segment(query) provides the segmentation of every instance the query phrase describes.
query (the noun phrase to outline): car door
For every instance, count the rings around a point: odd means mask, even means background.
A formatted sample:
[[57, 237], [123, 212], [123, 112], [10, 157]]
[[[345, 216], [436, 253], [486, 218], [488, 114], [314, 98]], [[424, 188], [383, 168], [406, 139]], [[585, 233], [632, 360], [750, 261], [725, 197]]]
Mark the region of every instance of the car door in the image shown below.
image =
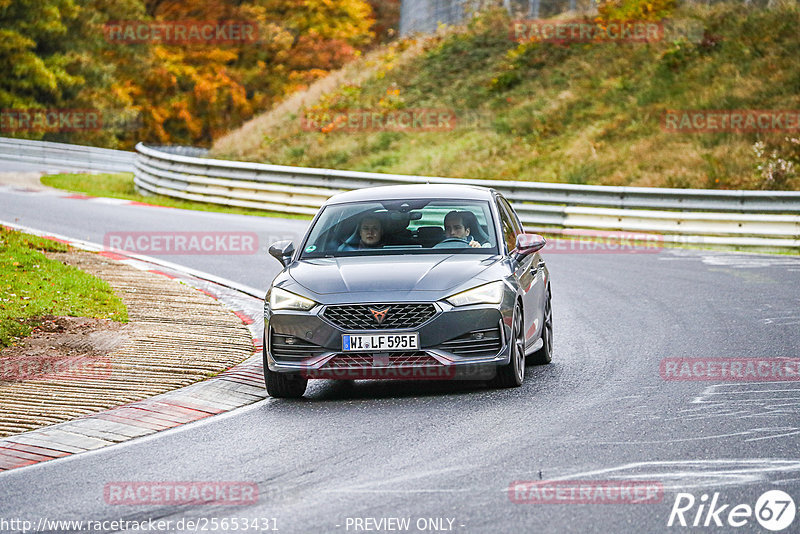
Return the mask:
[[[543, 319], [544, 291], [543, 263], [540, 254], [536, 252], [528, 255], [518, 262], [514, 262], [515, 274], [519, 282], [522, 293], [524, 312], [523, 324], [525, 330], [526, 346], [530, 346], [537, 337], [537, 331], [541, 326]], [[516, 247], [516, 236], [524, 232], [523, 228], [515, 212], [506, 199], [498, 194], [497, 201], [503, 227], [503, 235], [509, 254]]]

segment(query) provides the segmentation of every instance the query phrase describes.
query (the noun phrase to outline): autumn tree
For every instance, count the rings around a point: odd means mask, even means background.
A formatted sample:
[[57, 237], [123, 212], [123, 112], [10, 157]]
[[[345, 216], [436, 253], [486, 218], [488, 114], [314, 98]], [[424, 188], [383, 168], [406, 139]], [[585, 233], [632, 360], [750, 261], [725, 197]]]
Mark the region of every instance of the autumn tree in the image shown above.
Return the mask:
[[[202, 2], [155, 0], [41, 0], [33, 8], [27, 0], [0, 0], [0, 63], [7, 75], [0, 79], [0, 108], [91, 108], [101, 110], [104, 124], [101, 130], [72, 133], [30, 133], [34, 137], [111, 146], [131, 146], [138, 140], [159, 144], [210, 144], [214, 138], [281, 100], [286, 95], [354, 58], [374, 40], [372, 10], [366, 0], [209, 0]], [[103, 28], [112, 21], [135, 21], [149, 22], [180, 21], [246, 21], [258, 27], [258, 42], [212, 43], [119, 42], [109, 39]]]

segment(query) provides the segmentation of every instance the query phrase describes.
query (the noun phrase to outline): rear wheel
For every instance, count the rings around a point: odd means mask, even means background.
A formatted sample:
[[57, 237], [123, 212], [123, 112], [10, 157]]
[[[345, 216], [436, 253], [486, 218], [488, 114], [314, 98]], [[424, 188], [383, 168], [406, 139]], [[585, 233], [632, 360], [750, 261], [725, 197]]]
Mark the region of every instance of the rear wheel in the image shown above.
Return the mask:
[[541, 337], [543, 342], [541, 349], [531, 354], [528, 358], [529, 363], [539, 365], [551, 363], [553, 348], [553, 324], [551, 300], [551, 296], [548, 289], [546, 304], [545, 305], [544, 318]]
[[517, 387], [521, 386], [524, 380], [525, 368], [525, 346], [521, 306], [517, 305], [514, 310], [512, 325], [512, 330], [510, 338], [511, 344], [511, 354], [509, 364], [497, 368], [497, 374], [491, 384], [495, 387], [506, 388]]
[[308, 379], [293, 373], [279, 373], [269, 370], [267, 363], [266, 350], [266, 346], [263, 349], [263, 358], [264, 374], [267, 392], [271, 397], [278, 398], [298, 398], [302, 397], [306, 390]]

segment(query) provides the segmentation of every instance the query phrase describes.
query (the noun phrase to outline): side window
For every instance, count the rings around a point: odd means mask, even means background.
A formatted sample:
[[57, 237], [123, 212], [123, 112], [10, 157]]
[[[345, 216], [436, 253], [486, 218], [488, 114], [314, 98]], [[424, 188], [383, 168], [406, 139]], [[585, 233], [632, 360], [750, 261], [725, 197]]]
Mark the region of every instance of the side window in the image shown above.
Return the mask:
[[524, 233], [524, 230], [515, 212], [511, 207], [507, 200], [503, 197], [499, 197], [500, 202], [506, 209], [509, 215], [513, 225], [516, 234]]
[[512, 251], [516, 245], [516, 236], [515, 227], [512, 216], [511, 216], [503, 205], [501, 200], [498, 198], [497, 206], [500, 217], [502, 228], [503, 237], [508, 251]]

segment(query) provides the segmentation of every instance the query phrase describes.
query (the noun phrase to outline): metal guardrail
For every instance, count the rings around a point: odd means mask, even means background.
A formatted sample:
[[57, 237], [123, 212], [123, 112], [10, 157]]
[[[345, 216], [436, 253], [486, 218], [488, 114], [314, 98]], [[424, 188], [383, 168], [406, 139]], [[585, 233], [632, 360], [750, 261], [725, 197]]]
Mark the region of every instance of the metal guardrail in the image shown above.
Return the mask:
[[0, 160], [21, 162], [34, 164], [50, 172], [72, 171], [134, 172], [135, 153], [131, 152], [79, 145], [0, 137]]
[[396, 175], [273, 165], [201, 158], [171, 154], [139, 143], [137, 147], [135, 184], [143, 192], [223, 205], [260, 209], [285, 213], [313, 215], [326, 199], [337, 192], [371, 186], [401, 184], [438, 183], [462, 184], [492, 187], [502, 192], [512, 203], [526, 226], [574, 234], [576, 229], [662, 234], [662, 240], [674, 242], [789, 249], [800, 249], [800, 192], [703, 190], [597, 186]]
[[76, 145], [0, 137], [0, 160], [32, 163], [52, 171], [134, 172], [136, 186], [140, 191], [190, 200], [294, 214], [313, 215], [328, 197], [342, 191], [380, 185], [427, 183], [466, 184], [496, 188], [512, 202], [525, 226], [555, 233], [574, 234], [613, 231], [658, 234], [661, 240], [683, 244], [707, 244], [800, 250], [800, 192], [695, 190], [596, 186], [397, 175], [271, 165], [204, 158], [206, 150], [187, 147], [166, 147], [158, 149], [138, 144], [136, 153]]
[[729, 191], [596, 186], [397, 175], [271, 165], [204, 158], [208, 151], [189, 147], [166, 147], [159, 149], [137, 144], [136, 153], [77, 145], [0, 137], [0, 160], [28, 162], [56, 171], [134, 172], [135, 186], [142, 192], [223, 205], [243, 207], [293, 214], [313, 215], [326, 199], [337, 192], [380, 185], [434, 183], [476, 185], [498, 189], [512, 202], [523, 223], [530, 229], [574, 235], [622, 231], [621, 239], [631, 239], [631, 234], [657, 234], [660, 240], [673, 243], [800, 250], [800, 192], [764, 191]]
[[157, 147], [160, 151], [175, 155], [180, 155], [194, 157], [207, 157], [209, 150], [205, 148], [194, 147], [192, 146], [171, 145], [169, 146], [163, 146]]

